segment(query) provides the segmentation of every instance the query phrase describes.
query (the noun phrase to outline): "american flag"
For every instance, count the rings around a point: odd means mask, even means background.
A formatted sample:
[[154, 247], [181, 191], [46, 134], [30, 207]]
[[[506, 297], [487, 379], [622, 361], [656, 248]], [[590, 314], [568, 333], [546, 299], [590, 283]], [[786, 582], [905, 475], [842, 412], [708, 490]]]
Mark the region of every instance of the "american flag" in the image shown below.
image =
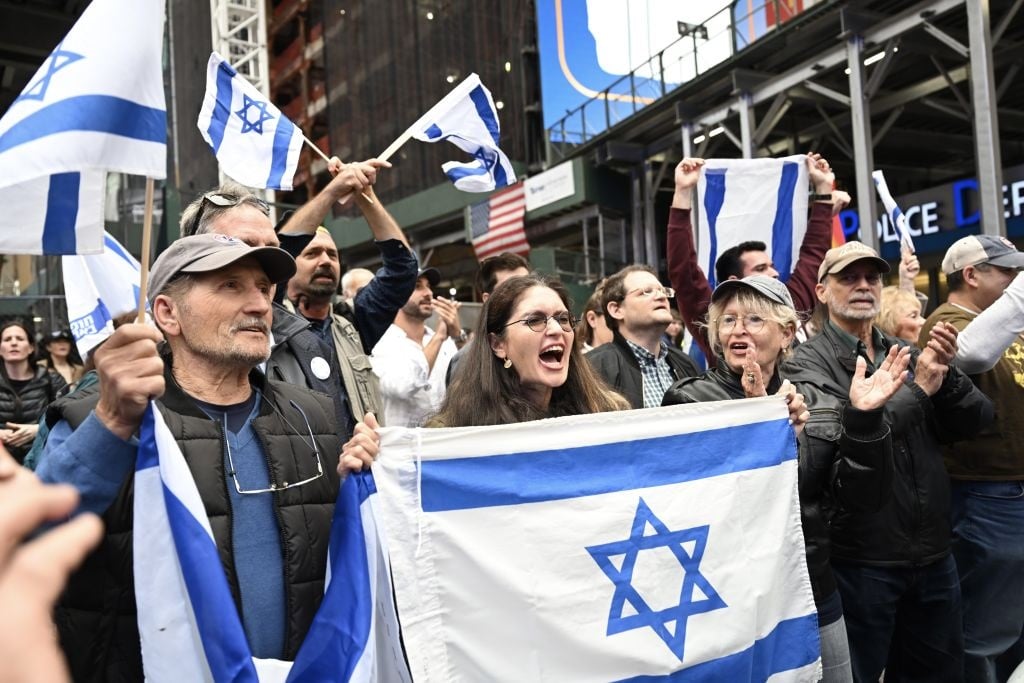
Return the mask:
[[495, 193], [488, 200], [468, 207], [469, 225], [472, 242], [478, 261], [503, 252], [528, 253], [530, 248], [524, 231], [525, 199], [524, 186], [521, 182]]

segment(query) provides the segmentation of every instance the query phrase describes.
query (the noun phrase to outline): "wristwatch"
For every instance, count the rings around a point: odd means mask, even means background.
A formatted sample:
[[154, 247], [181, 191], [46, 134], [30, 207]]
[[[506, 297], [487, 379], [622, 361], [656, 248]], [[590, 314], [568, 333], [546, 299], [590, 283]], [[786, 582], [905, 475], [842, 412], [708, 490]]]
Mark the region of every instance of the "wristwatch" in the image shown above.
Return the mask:
[[829, 193], [812, 193], [809, 198], [810, 201], [825, 201], [832, 202], [834, 197]]
[[464, 331], [458, 336], [453, 338], [456, 343], [464, 343], [468, 340], [468, 336]]

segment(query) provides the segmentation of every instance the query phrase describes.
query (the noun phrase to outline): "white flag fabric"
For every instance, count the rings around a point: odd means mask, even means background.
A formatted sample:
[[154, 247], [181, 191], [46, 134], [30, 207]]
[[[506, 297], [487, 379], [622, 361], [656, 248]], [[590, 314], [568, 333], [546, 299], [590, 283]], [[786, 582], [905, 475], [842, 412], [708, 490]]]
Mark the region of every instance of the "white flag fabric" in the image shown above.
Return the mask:
[[321, 605], [294, 662], [253, 658], [223, 568], [205, 509], [188, 466], [159, 411], [150, 402], [141, 427], [134, 485], [133, 558], [138, 619], [146, 679], [158, 683], [166, 681], [286, 681], [295, 683], [341, 681], [410, 681], [402, 659], [388, 575], [386, 548], [378, 545], [373, 516], [374, 483], [370, 474], [349, 476], [340, 490], [329, 539], [328, 582]]
[[698, 262], [705, 272], [711, 287], [715, 287], [715, 262], [723, 251], [746, 241], [761, 241], [765, 244], [782, 281], [788, 281], [799, 256], [799, 252], [807, 226], [808, 180], [805, 154], [776, 159], [707, 159], [698, 183]]
[[83, 171], [58, 173], [0, 188], [0, 206], [6, 207], [0, 217], [0, 252], [14, 254], [99, 254], [103, 247], [105, 184], [106, 173], [102, 171]]
[[213, 51], [208, 62], [206, 92], [197, 123], [200, 132], [215, 154], [223, 172], [245, 186], [272, 189], [291, 190], [303, 141], [303, 133], [285, 115], [217, 53]]
[[140, 264], [124, 247], [108, 233], [103, 233], [103, 253], [94, 255], [75, 255], [62, 257], [62, 268], [70, 327], [80, 355], [84, 359], [89, 351], [113, 333], [113, 317], [137, 310], [140, 293]]
[[477, 74], [473, 73], [437, 103], [409, 129], [415, 138], [424, 142], [448, 141], [476, 158], [470, 162], [446, 162], [441, 168], [458, 189], [469, 192], [487, 192], [516, 183], [516, 177], [510, 161], [500, 147], [500, 127], [496, 108], [490, 92], [481, 82]]
[[878, 195], [882, 201], [891, 222], [900, 238], [901, 249], [907, 250], [911, 253], [915, 253], [915, 248], [912, 236], [906, 223], [906, 217], [896, 203], [887, 186], [883, 171], [875, 170], [872, 175]]
[[0, 119], [0, 198], [5, 210], [0, 216], [0, 252], [47, 254], [97, 253], [101, 249], [103, 225], [103, 172], [110, 171], [164, 178], [166, 174], [166, 114], [162, 69], [164, 0], [94, 0]]
[[795, 440], [782, 399], [769, 398], [568, 417], [497, 427], [446, 429], [383, 429], [380, 459], [374, 464], [405, 644], [415, 681], [606, 681], [610, 680], [815, 681], [820, 667], [817, 622], [801, 531]]

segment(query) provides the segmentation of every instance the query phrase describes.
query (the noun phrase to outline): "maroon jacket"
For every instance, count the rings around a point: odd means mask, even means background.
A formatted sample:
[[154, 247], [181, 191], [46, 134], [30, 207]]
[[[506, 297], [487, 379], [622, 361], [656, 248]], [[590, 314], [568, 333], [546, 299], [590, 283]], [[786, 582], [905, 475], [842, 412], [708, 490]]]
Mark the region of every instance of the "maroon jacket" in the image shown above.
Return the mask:
[[[704, 327], [712, 292], [705, 274], [699, 266], [693, 236], [690, 209], [670, 208], [667, 235], [667, 255], [669, 279], [676, 292], [677, 305], [687, 328], [701, 348], [710, 366], [715, 366], [715, 355], [711, 352]], [[823, 202], [812, 202], [807, 230], [800, 248], [799, 258], [787, 284], [797, 312], [808, 313], [813, 310], [817, 301], [815, 290], [818, 269], [831, 243], [832, 206]]]

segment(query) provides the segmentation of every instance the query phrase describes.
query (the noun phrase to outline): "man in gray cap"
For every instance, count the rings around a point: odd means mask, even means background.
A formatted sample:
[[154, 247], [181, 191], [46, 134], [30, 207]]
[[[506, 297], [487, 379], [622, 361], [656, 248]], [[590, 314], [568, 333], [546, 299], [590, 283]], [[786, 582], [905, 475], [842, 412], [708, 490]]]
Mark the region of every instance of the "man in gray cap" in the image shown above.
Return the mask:
[[[999, 346], [998, 360], [990, 370], [971, 376], [975, 384], [995, 403], [996, 422], [972, 439], [947, 446], [943, 452], [952, 490], [953, 551], [962, 585], [966, 681], [997, 681], [997, 659], [1018, 641], [1024, 631], [1024, 341], [1019, 334]], [[942, 263], [949, 291], [947, 301], [928, 317], [921, 332], [923, 340], [936, 324], [947, 323], [962, 331], [1000, 299], [1024, 266], [1024, 256], [1007, 238], [985, 235], [969, 236], [956, 241], [948, 250]], [[1011, 307], [1002, 325], [1007, 328], [1020, 323], [1007, 316], [1019, 316], [1019, 311]]]
[[[956, 681], [962, 680], [963, 647], [958, 576], [951, 552], [949, 479], [942, 464], [940, 444], [970, 438], [992, 420], [992, 403], [951, 362], [956, 352], [956, 328], [939, 322], [922, 350], [911, 349], [910, 376], [884, 406], [884, 420], [891, 430], [894, 454], [892, 488], [883, 506], [876, 513], [836, 508], [831, 518], [832, 565], [842, 599], [855, 681], [877, 681], [884, 669], [887, 680]], [[869, 375], [878, 369], [893, 344], [906, 345], [873, 325], [879, 309], [883, 275], [890, 266], [865, 244], [850, 242], [827, 252], [818, 272], [817, 298], [827, 307], [828, 319], [819, 334], [796, 348], [793, 358], [786, 364], [787, 376], [796, 383], [815, 383], [845, 404], [859, 356], [866, 360]]]
[[[352, 441], [342, 446], [333, 426], [331, 399], [302, 387], [270, 380], [254, 369], [268, 358], [274, 285], [295, 273], [294, 259], [276, 247], [252, 248], [237, 239], [216, 233], [178, 239], [154, 263], [149, 280], [149, 303], [158, 331], [140, 323], [121, 326], [95, 354], [99, 386], [51, 405], [56, 418], [38, 474], [43, 481], [72, 483], [81, 493], [81, 509], [103, 515], [107, 538], [72, 578], [55, 617], [74, 681], [142, 680], [132, 572], [133, 471], [137, 446], [134, 436], [149, 400], [153, 398], [188, 465], [206, 509], [225, 573], [254, 657], [293, 659], [311, 623], [323, 589], [329, 535], [340, 470], [360, 468], [377, 450], [369, 426], [360, 424]], [[158, 353], [162, 331], [165, 347]]]
[[[427, 417], [439, 409], [446, 391], [445, 379], [449, 363], [457, 351], [458, 345], [466, 342], [458, 315], [459, 303], [445, 298], [435, 298], [431, 290], [440, 283], [440, 274], [434, 267], [419, 271], [414, 291], [396, 315], [393, 322], [373, 349], [372, 360], [374, 371], [379, 378], [384, 407], [384, 425], [389, 426], [420, 427]], [[436, 312], [439, 320], [436, 331], [431, 329], [425, 322]]]

